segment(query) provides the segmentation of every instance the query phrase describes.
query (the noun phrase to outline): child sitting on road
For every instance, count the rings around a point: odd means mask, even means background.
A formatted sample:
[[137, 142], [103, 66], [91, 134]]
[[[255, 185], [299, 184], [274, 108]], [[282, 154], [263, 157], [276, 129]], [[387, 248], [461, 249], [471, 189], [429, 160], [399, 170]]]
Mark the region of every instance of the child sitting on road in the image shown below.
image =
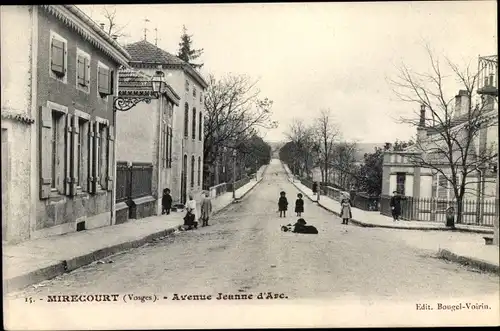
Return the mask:
[[286, 217], [286, 212], [288, 204], [288, 202], [286, 198], [286, 193], [283, 191], [280, 192], [280, 197], [278, 202], [278, 206], [280, 214], [280, 219], [283, 215], [283, 217]]

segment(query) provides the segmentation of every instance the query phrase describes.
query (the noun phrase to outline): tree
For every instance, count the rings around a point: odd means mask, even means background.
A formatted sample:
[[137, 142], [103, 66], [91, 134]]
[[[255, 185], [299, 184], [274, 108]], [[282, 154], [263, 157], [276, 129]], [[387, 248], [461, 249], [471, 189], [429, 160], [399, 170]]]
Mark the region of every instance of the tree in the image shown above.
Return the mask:
[[114, 36], [117, 38], [125, 36], [127, 36], [123, 31], [128, 25], [128, 23], [124, 25], [118, 25], [117, 23], [116, 10], [116, 6], [103, 6], [102, 14], [105, 20], [106, 21], [105, 26], [107, 26], [107, 32], [110, 36]]
[[181, 36], [181, 40], [179, 44], [179, 50], [177, 56], [184, 61], [188, 63], [195, 68], [199, 68], [203, 67], [204, 63], [198, 64], [191, 62], [200, 57], [203, 53], [204, 49], [194, 49], [192, 45], [192, 35], [188, 35], [187, 28], [183, 25], [183, 31]]
[[[214, 175], [218, 176], [218, 165], [224, 150], [236, 150], [242, 153], [248, 146], [244, 143], [258, 134], [258, 129], [267, 129], [276, 127], [278, 123], [272, 120], [272, 100], [260, 97], [260, 90], [256, 88], [258, 81], [251, 80], [248, 76], [238, 75], [228, 75], [218, 80], [212, 74], [208, 78], [208, 87], [205, 93], [204, 105], [207, 113], [204, 123], [204, 160], [207, 165], [215, 164]], [[217, 178], [213, 178], [212, 183], [218, 182]]]
[[356, 154], [357, 150], [356, 143], [342, 142], [334, 145], [331, 159], [330, 168], [332, 168], [333, 172], [337, 174], [338, 179], [336, 182], [336, 184], [345, 189], [349, 189], [356, 179], [356, 175], [357, 171], [356, 166]]
[[314, 131], [313, 127], [305, 125], [303, 121], [295, 118], [290, 125], [288, 130], [285, 134], [288, 139], [292, 144], [290, 145], [293, 159], [292, 163], [288, 164], [292, 172], [301, 176], [305, 174], [308, 178], [310, 173], [314, 159], [315, 153], [317, 150], [317, 145], [315, 145], [314, 135]]
[[480, 144], [476, 147], [480, 135], [484, 134], [488, 126], [498, 125], [497, 114], [493, 110], [493, 103], [498, 101], [497, 97], [478, 97], [477, 93], [478, 79], [481, 69], [477, 73], [471, 67], [470, 63], [463, 69], [445, 57], [447, 68], [451, 74], [451, 78], [455, 79], [461, 86], [459, 99], [453, 105], [453, 99], [446, 95], [449, 76], [443, 72], [443, 67], [439, 58], [435, 56], [427, 44], [426, 48], [431, 68], [430, 72], [417, 73], [411, 70], [408, 65], [402, 64], [398, 69], [398, 74], [395, 79], [390, 80], [395, 94], [403, 101], [414, 103], [421, 105], [421, 111], [413, 116], [401, 117], [401, 122], [412, 125], [418, 128], [422, 134], [416, 141], [412, 148], [415, 153], [411, 154], [410, 161], [414, 166], [431, 169], [432, 173], [439, 174], [445, 181], [444, 188], [450, 187], [456, 201], [457, 223], [462, 221], [464, 194], [469, 190], [474, 190], [473, 184], [481, 184], [480, 169], [484, 168], [498, 156], [496, 146]]
[[329, 178], [329, 168], [330, 168], [335, 141], [340, 137], [340, 132], [337, 125], [333, 120], [330, 109], [321, 110], [320, 115], [317, 119], [314, 127], [315, 135], [314, 134], [315, 145], [318, 155], [318, 159], [322, 173], [323, 182], [327, 182]]

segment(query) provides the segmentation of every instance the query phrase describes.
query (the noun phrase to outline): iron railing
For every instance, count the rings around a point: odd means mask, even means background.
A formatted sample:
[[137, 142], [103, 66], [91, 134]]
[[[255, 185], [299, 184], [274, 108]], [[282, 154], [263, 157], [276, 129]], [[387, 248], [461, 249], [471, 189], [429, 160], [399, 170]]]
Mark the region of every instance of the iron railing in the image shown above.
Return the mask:
[[117, 183], [116, 202], [121, 202], [146, 196], [152, 195], [152, 183], [153, 165], [150, 163], [132, 163], [130, 167], [128, 166], [127, 162], [117, 162]]
[[226, 183], [222, 183], [215, 186], [209, 187], [210, 197], [214, 198], [219, 196], [227, 192], [227, 185]]
[[[401, 201], [401, 214], [400, 218], [404, 220], [436, 222], [446, 223], [446, 211], [449, 207], [453, 207], [455, 212], [455, 219], [457, 224], [485, 226], [489, 227], [493, 226], [495, 217], [498, 217], [498, 206], [495, 200], [486, 200], [479, 202], [473, 199], [464, 199], [462, 205], [462, 221], [457, 221], [457, 205], [456, 200], [450, 200], [435, 198], [407, 197], [403, 197]], [[391, 196], [382, 196], [380, 199], [380, 213], [387, 216], [392, 216], [390, 204]]]

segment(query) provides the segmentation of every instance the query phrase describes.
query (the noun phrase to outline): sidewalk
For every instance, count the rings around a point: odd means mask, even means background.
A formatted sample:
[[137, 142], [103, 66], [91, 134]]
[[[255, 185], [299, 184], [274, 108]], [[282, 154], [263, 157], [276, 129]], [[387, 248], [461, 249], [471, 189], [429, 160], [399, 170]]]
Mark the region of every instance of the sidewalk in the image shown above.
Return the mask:
[[[28, 241], [13, 245], [3, 245], [3, 276], [4, 294], [52, 278], [122, 251], [141, 246], [154, 239], [166, 236], [176, 231], [183, 223], [184, 212], [174, 212], [169, 215], [154, 216], [127, 222], [122, 224], [110, 226], [79, 232]], [[213, 212], [217, 213], [233, 202], [232, 192], [227, 192], [216, 198], [212, 199]], [[266, 167], [259, 169], [259, 181], [253, 180], [235, 191], [236, 199], [241, 199], [257, 185], [262, 179], [262, 175]]]
[[[482, 227], [457, 224], [455, 230], [451, 230], [443, 224], [433, 222], [413, 221], [399, 221], [395, 222], [389, 217], [383, 215], [376, 211], [366, 211], [356, 208], [352, 208], [352, 218], [350, 222], [356, 225], [364, 227], [371, 227], [388, 228], [404, 230], [445, 231], [450, 231], [446, 233], [466, 232], [471, 234], [473, 238], [466, 241], [457, 241], [455, 236], [448, 236], [442, 238], [433, 248], [437, 251], [439, 256], [452, 261], [474, 266], [487, 271], [499, 273], [499, 250], [498, 246], [484, 244], [483, 236], [493, 234], [493, 229], [486, 229]], [[315, 202], [320, 206], [338, 216], [341, 208], [339, 202], [321, 194], [319, 202], [317, 200], [317, 195], [312, 193], [312, 190], [294, 178], [287, 166], [283, 165], [289, 177], [290, 182], [309, 199]]]

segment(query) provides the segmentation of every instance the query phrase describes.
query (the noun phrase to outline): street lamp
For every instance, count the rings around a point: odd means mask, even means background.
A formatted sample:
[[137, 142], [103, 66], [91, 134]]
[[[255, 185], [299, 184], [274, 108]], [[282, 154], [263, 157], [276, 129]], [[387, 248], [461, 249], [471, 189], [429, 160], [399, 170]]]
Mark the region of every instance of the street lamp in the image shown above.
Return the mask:
[[150, 103], [152, 99], [159, 99], [161, 94], [164, 92], [164, 87], [166, 83], [164, 79], [164, 73], [158, 70], [152, 78], [151, 81], [151, 85], [152, 91], [147, 91], [138, 95], [132, 94], [128, 91], [119, 91], [119, 96], [114, 98], [113, 105], [114, 111], [128, 111], [136, 105], [141, 102]]
[[232, 194], [232, 198], [235, 199], [235, 187], [236, 169], [236, 161], [237, 151], [235, 150], [234, 149], [232, 153], [233, 159], [233, 177]]

